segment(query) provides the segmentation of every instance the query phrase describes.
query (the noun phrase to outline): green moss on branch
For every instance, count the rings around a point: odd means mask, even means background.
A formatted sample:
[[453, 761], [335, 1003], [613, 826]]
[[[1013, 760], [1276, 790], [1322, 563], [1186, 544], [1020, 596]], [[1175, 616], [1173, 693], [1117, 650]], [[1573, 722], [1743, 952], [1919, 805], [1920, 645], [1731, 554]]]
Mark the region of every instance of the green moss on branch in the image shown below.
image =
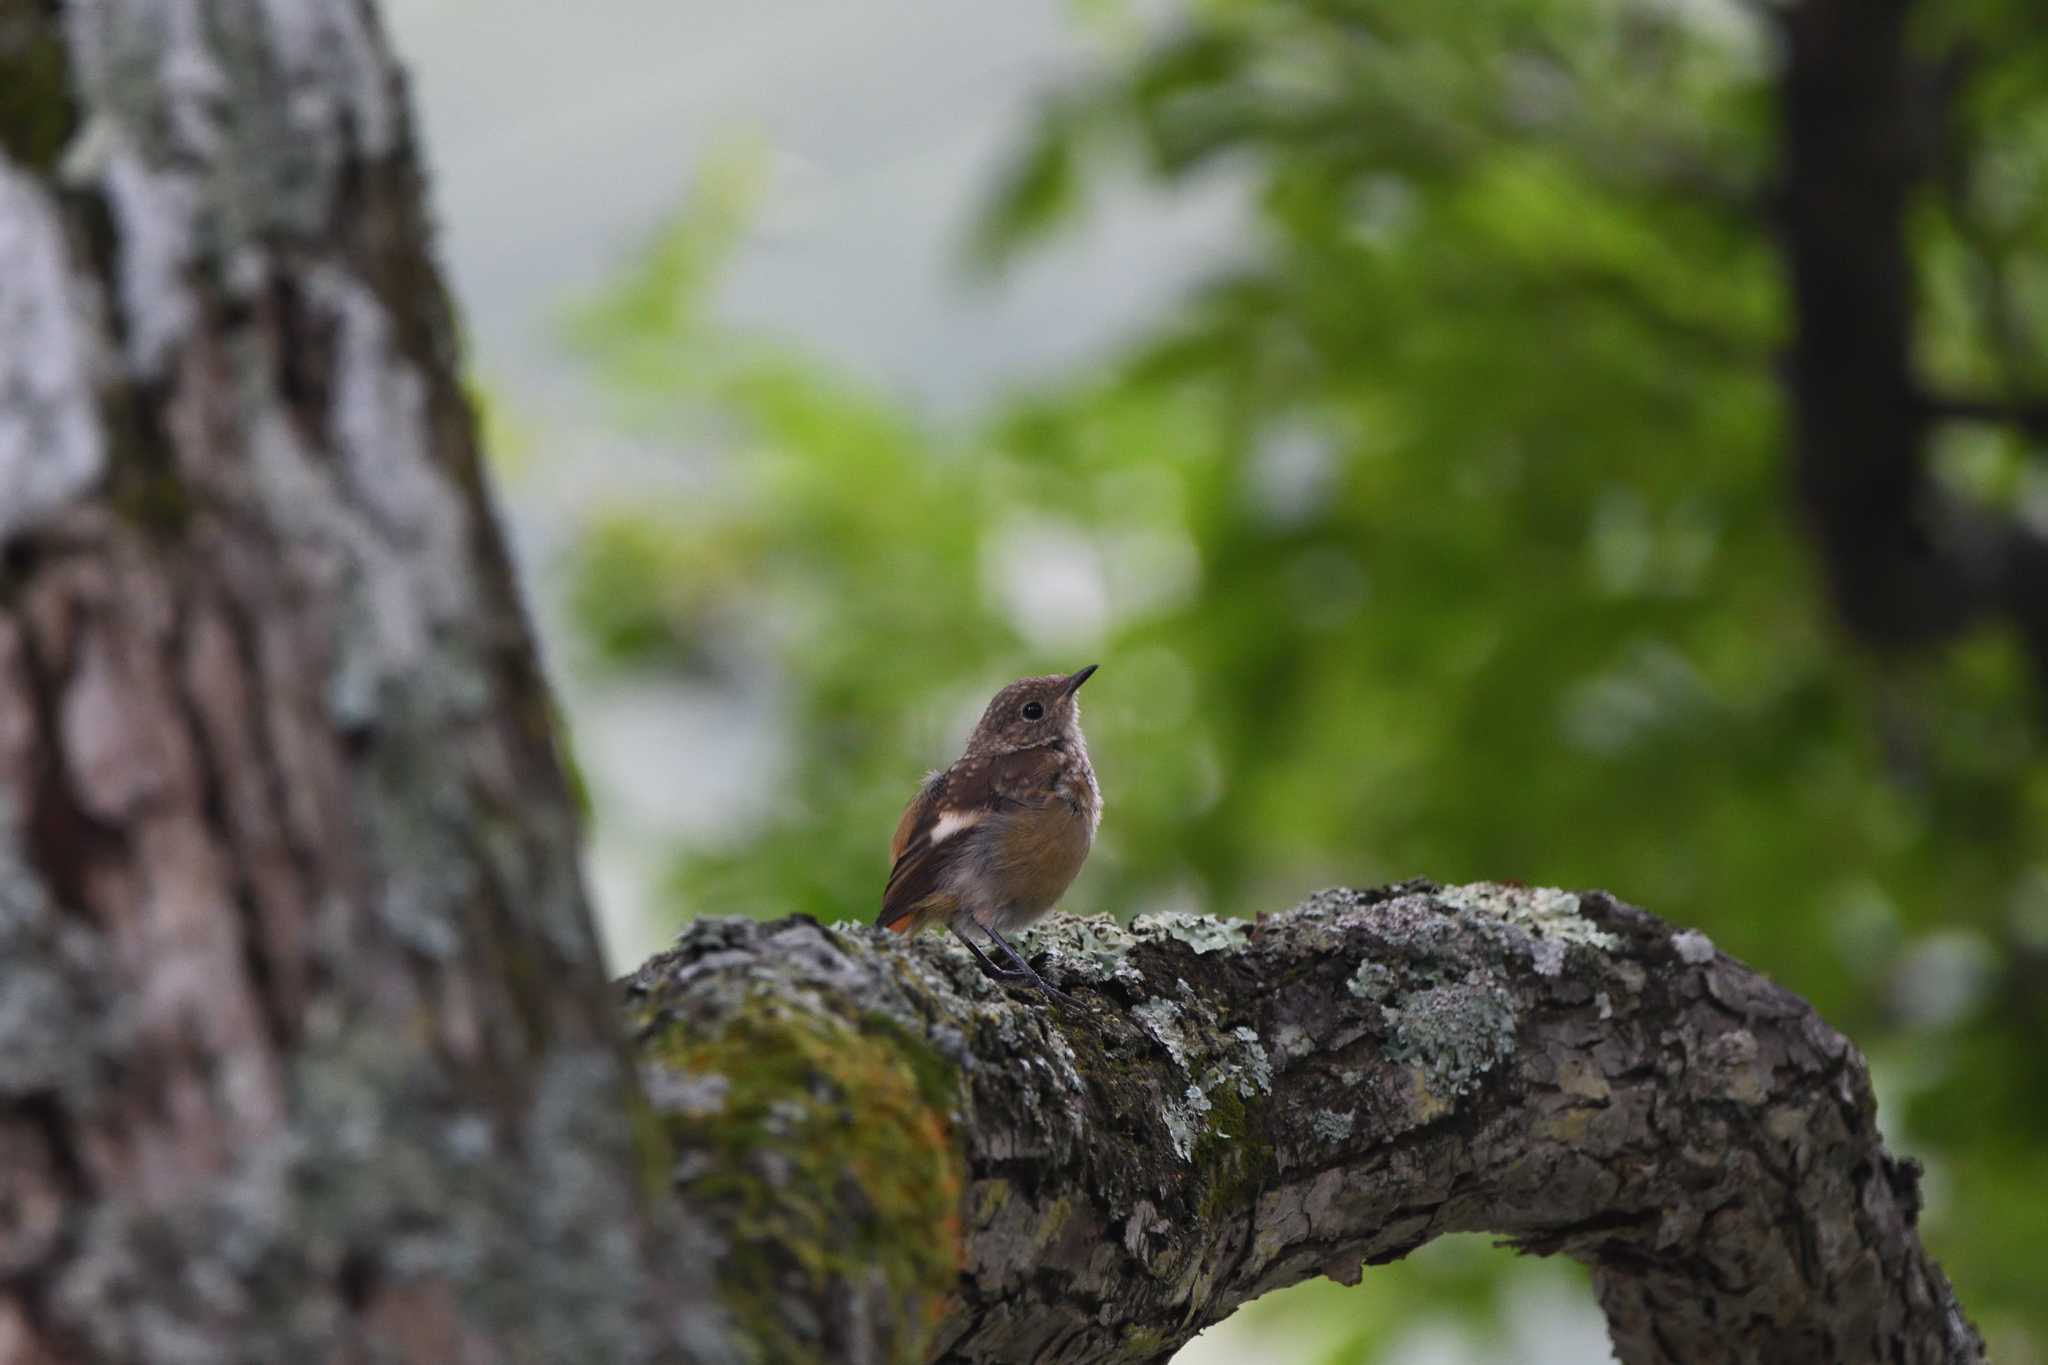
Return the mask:
[[887, 1015], [871, 1011], [856, 1023], [762, 993], [714, 1032], [699, 1033], [683, 1018], [655, 1025], [641, 1053], [663, 1065], [653, 1098], [676, 1156], [675, 1183], [683, 1199], [714, 1212], [734, 1239], [720, 1267], [721, 1294], [767, 1360], [797, 1362], [828, 1359], [829, 1325], [809, 1320], [791, 1305], [859, 1301], [897, 1321], [908, 1358], [917, 1357], [943, 1315], [961, 1272], [965, 1162], [952, 1130], [959, 1080], [952, 1065]]

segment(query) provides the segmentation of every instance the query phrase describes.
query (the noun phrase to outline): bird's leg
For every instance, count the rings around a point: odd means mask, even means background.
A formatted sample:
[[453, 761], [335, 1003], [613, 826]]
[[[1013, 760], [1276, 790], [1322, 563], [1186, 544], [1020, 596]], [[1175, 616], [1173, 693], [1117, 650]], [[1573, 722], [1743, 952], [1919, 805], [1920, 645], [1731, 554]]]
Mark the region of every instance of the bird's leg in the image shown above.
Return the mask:
[[1071, 996], [1052, 986], [989, 924], [980, 925], [992, 941], [1019, 969], [1005, 974], [1013, 977], [1021, 974], [1027, 977], [1048, 995], [1065, 1004], [1079, 1008], [1079, 1002]]
[[999, 967], [974, 943], [956, 923], [950, 926], [952, 931], [969, 950], [987, 975], [997, 979], [1022, 979], [1030, 973], [1012, 968]]

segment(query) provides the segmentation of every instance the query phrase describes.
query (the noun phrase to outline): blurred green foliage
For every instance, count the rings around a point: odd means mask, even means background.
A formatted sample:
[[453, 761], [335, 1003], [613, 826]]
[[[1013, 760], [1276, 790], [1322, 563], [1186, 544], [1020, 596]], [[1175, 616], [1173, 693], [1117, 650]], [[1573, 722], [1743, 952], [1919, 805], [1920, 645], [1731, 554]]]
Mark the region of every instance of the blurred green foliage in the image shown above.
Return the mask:
[[[573, 608], [604, 666], [725, 687], [762, 677], [793, 756], [762, 823], [721, 847], [676, 850], [677, 910], [872, 918], [894, 819], [924, 769], [949, 762], [984, 697], [1014, 675], [1104, 664], [1086, 696], [1088, 730], [1108, 799], [1101, 844], [1067, 908], [1125, 914], [1168, 904], [1247, 914], [1284, 906], [1318, 885], [1421, 875], [1605, 887], [1711, 936], [1813, 1001], [1873, 1057], [1896, 1141], [1931, 1162], [1929, 1234], [2001, 1358], [2046, 1352], [2048, 1118], [2038, 986], [2048, 942], [2048, 778], [2039, 698], [2013, 641], [1991, 632], [1911, 664], [1860, 657], [1830, 620], [1787, 495], [1785, 414], [1773, 371], [1788, 312], [1766, 209], [1775, 119], [1767, 9], [1625, 0], [1487, 0], [1423, 6], [1381, 0], [1203, 3], [1049, 106], [971, 246], [988, 268], [1086, 212], [1091, 187], [1118, 175], [1234, 179], [1251, 204], [1243, 255], [1113, 359], [958, 423], [936, 424], [792, 349], [721, 324], [712, 291], [747, 218], [746, 164], [715, 165], [662, 239], [577, 319], [577, 342], [638, 422], [716, 450], [687, 499], [610, 507], [587, 527], [575, 560]], [[1956, 121], [1975, 170], [1931, 197], [1915, 218], [1927, 365], [1940, 378], [2048, 387], [2048, 45], [2025, 5], [1984, 1], [1929, 17], [1927, 43], [1974, 34], [1979, 59]], [[2041, 452], [1984, 429], [1945, 437], [1939, 468], [1961, 489], [2012, 506], [2048, 506]]]

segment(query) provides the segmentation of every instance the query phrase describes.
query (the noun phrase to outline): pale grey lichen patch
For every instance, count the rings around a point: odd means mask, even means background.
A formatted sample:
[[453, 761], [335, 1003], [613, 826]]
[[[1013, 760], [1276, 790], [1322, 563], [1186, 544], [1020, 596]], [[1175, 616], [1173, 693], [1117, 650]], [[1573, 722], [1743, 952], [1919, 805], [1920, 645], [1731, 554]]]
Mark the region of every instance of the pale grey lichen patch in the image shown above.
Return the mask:
[[1211, 1058], [1201, 1069], [1195, 1085], [1206, 1097], [1222, 1090], [1234, 1092], [1239, 1099], [1250, 1100], [1271, 1091], [1272, 1073], [1270, 1060], [1252, 1029], [1239, 1028], [1230, 1036], [1238, 1045], [1236, 1049], [1226, 1049]]
[[1671, 943], [1678, 956], [1689, 965], [1701, 965], [1712, 960], [1716, 952], [1715, 946], [1708, 936], [1696, 930], [1687, 930], [1672, 936]]
[[[608, 1047], [554, 1052], [535, 1077], [530, 1104], [517, 1122], [448, 1102], [445, 1085], [379, 1030], [333, 1022], [297, 1059], [298, 1124], [243, 1149], [219, 1178], [141, 1200], [116, 1193], [97, 1201], [53, 1290], [57, 1318], [100, 1358], [174, 1361], [328, 1359], [339, 1349], [347, 1310], [332, 1293], [341, 1261], [354, 1248], [375, 1248], [382, 1265], [410, 1279], [447, 1281], [463, 1301], [463, 1313], [531, 1349], [534, 1359], [649, 1361], [661, 1354], [640, 1261], [640, 1189], [617, 1174], [629, 1157], [629, 1133], [618, 1100], [620, 1065]], [[234, 1354], [222, 1354], [222, 1324], [233, 1324]]]
[[51, 515], [96, 485], [105, 471], [107, 456], [95, 390], [97, 340], [93, 308], [72, 269], [59, 216], [47, 193], [0, 156], [0, 543]]
[[1107, 915], [1058, 915], [1042, 920], [1018, 934], [1020, 950], [1046, 953], [1052, 963], [1078, 977], [1097, 981], [1119, 979], [1135, 985], [1142, 984], [1142, 975], [1127, 958], [1135, 940], [1130, 932]]
[[351, 157], [383, 157], [395, 149], [402, 128], [389, 68], [360, 7], [349, 0], [260, 0], [224, 17], [209, 0], [80, 0], [65, 7], [67, 43], [81, 104], [81, 127], [62, 168], [70, 183], [102, 193], [113, 212], [122, 249], [117, 275], [130, 361], [143, 376], [157, 375], [199, 314], [191, 280], [208, 277], [239, 293], [264, 286], [275, 241], [313, 235], [331, 218]]
[[489, 1119], [480, 1113], [460, 1113], [443, 1126], [441, 1148], [452, 1160], [467, 1163], [490, 1159], [499, 1149], [496, 1133]]
[[1291, 917], [1307, 919], [1322, 919], [1369, 904], [1370, 898], [1354, 888], [1334, 887], [1316, 891], [1288, 913]]
[[1583, 915], [1579, 895], [1555, 888], [1510, 886], [1490, 882], [1440, 888], [1437, 897], [1441, 902], [1461, 911], [1484, 913], [1527, 936], [1526, 948], [1538, 973], [1549, 978], [1561, 973], [1568, 948], [1577, 944], [1611, 952], [1618, 941]]
[[1395, 974], [1386, 965], [1370, 959], [1362, 961], [1347, 982], [1347, 989], [1353, 997], [1376, 1003], [1385, 1002], [1394, 991], [1397, 985]]
[[113, 213], [122, 246], [112, 278], [124, 329], [126, 358], [145, 379], [162, 373], [170, 348], [188, 332], [199, 312], [198, 302], [182, 276], [192, 257], [191, 225], [198, 189], [189, 176], [157, 177], [130, 133], [109, 113], [95, 113], [88, 116], [62, 167], [67, 181], [77, 187], [98, 190]]
[[[90, 1358], [190, 1362], [212, 1359], [251, 1361], [325, 1356], [339, 1345], [340, 1307], [321, 1294], [285, 1295], [291, 1304], [262, 1300], [262, 1283], [304, 1284], [336, 1266], [346, 1249], [330, 1229], [296, 1228], [292, 1176], [308, 1172], [285, 1143], [272, 1143], [247, 1153], [233, 1175], [152, 1205], [116, 1196], [98, 1199], [73, 1230], [75, 1240], [51, 1289], [52, 1315], [83, 1343]], [[236, 1355], [222, 1356], [219, 1323], [233, 1321]]]
[[1183, 1161], [1191, 1160], [1195, 1143], [1206, 1127], [1206, 1116], [1213, 1106], [1201, 1087], [1190, 1084], [1180, 1098], [1167, 1100], [1163, 1117], [1174, 1152]]
[[1310, 1124], [1312, 1132], [1323, 1141], [1335, 1143], [1347, 1140], [1352, 1134], [1355, 1124], [1356, 1110], [1347, 1110], [1340, 1113], [1329, 1109], [1318, 1109], [1311, 1115]]
[[[385, 689], [419, 675], [442, 640], [457, 636], [448, 626], [476, 616], [475, 576], [467, 564], [470, 519], [463, 495], [439, 463], [427, 457], [424, 378], [397, 347], [389, 314], [368, 287], [335, 269], [309, 270], [309, 296], [337, 327], [330, 439], [339, 460], [326, 460], [307, 447], [289, 413], [266, 406], [259, 419], [255, 449], [259, 486], [278, 525], [348, 566], [346, 607], [329, 694], [330, 712], [344, 729], [374, 718]], [[480, 711], [491, 699], [483, 669], [440, 651], [435, 659], [438, 699], [455, 711]]]
[[1329, 924], [1333, 946], [1351, 934], [1363, 932], [1380, 941], [1398, 958], [1422, 962], [1438, 958], [1461, 935], [1457, 921], [1444, 913], [1445, 906], [1434, 894], [1414, 891], [1376, 902], [1362, 899], [1337, 913]]
[[1150, 1200], [1139, 1200], [1125, 1222], [1122, 1241], [1127, 1251], [1135, 1258], [1144, 1259], [1148, 1239], [1152, 1236], [1169, 1231], [1171, 1225], [1161, 1217], [1157, 1208]]
[[1194, 1018], [1189, 1009], [1170, 999], [1156, 998], [1142, 1002], [1130, 1012], [1140, 1027], [1165, 1049], [1176, 1067], [1191, 1079], [1180, 1096], [1166, 1099], [1162, 1117], [1175, 1153], [1190, 1160], [1195, 1145], [1205, 1132], [1219, 1092], [1245, 1102], [1271, 1092], [1274, 1077], [1271, 1060], [1255, 1029], [1241, 1025], [1224, 1033]]
[[[844, 994], [861, 995], [871, 989], [871, 977], [864, 964], [851, 953], [843, 939], [815, 923], [798, 917], [779, 922], [768, 935], [774, 946], [773, 951], [790, 967], [790, 974], [799, 984], [795, 993], [810, 1009], [821, 1011], [827, 1008], [819, 989]], [[900, 942], [900, 936], [876, 930], [877, 937]]]
[[[650, 1354], [649, 1324], [642, 1314], [638, 1190], [617, 1174], [629, 1154], [628, 1136], [619, 1106], [620, 1066], [608, 1048], [586, 1049], [557, 1049], [547, 1060], [525, 1117], [523, 1147], [533, 1162], [510, 1233], [527, 1241], [525, 1248], [504, 1252], [506, 1264], [481, 1266], [463, 1287], [480, 1320], [513, 1324], [515, 1340], [530, 1344], [540, 1360], [646, 1360]], [[476, 1244], [498, 1252], [487, 1240]]]
[[[363, 817], [375, 836], [374, 865], [411, 870], [383, 888], [377, 912], [400, 938], [430, 957], [448, 958], [464, 949], [469, 911], [481, 891], [519, 889], [508, 904], [569, 960], [587, 960], [589, 929], [572, 873], [575, 824], [569, 812], [529, 809], [510, 821], [479, 797], [478, 772], [433, 766], [417, 738], [491, 729], [498, 700], [494, 666], [485, 654], [493, 629], [475, 624], [501, 611], [473, 560], [472, 511], [455, 470], [426, 451], [426, 379], [404, 350], [386, 306], [366, 284], [334, 266], [309, 266], [302, 274], [307, 308], [333, 329], [332, 392], [323, 430], [311, 431], [270, 382], [275, 362], [259, 336], [229, 354], [242, 375], [248, 469], [266, 520], [295, 551], [294, 565], [332, 606], [320, 626], [327, 638], [323, 687], [329, 721], [343, 733], [375, 735]], [[474, 746], [481, 765], [493, 763], [490, 741]], [[495, 794], [508, 804], [519, 796], [507, 789]]]
[[[310, 270], [309, 294], [337, 329], [330, 458], [305, 438], [302, 425], [274, 394], [255, 386], [246, 420], [254, 484], [270, 521], [290, 543], [303, 547], [301, 563], [332, 577], [331, 589], [342, 602], [325, 696], [331, 719], [350, 732], [381, 722], [391, 693], [403, 689], [442, 714], [439, 723], [486, 711], [493, 697], [487, 668], [446, 648], [474, 632], [455, 629], [478, 617], [477, 577], [469, 561], [470, 522], [463, 494], [440, 463], [425, 456], [422, 378], [397, 349], [389, 317], [366, 287], [335, 270]], [[273, 363], [259, 355], [241, 357], [254, 370]]]
[[1140, 916], [1133, 922], [1132, 933], [1139, 939], [1169, 938], [1184, 943], [1200, 955], [1240, 947], [1248, 941], [1249, 926], [1242, 920], [1226, 919], [1180, 911], [1163, 911]]
[[405, 869], [405, 875], [385, 878], [372, 904], [380, 922], [399, 942], [432, 961], [451, 961], [462, 951], [466, 942], [464, 908], [473, 902], [481, 884], [478, 866], [471, 856], [463, 820], [468, 802], [456, 771], [427, 761], [424, 749], [396, 744], [379, 747], [370, 777], [383, 799], [363, 802], [365, 826], [379, 867]]
[[1054, 1074], [1057, 1089], [1069, 1099], [1069, 1115], [1078, 1115], [1078, 1098], [1085, 1090], [1085, 1083], [1080, 1073], [1078, 1059], [1063, 1033], [1056, 1029], [1049, 1029], [1041, 1055]]
[[1164, 1110], [1163, 1120], [1168, 1132], [1170, 1145], [1177, 1157], [1184, 1161], [1190, 1161], [1198, 1126], [1192, 1116], [1179, 1105], [1169, 1099]]
[[[466, 505], [428, 451], [427, 379], [399, 348], [388, 308], [366, 284], [337, 268], [316, 268], [307, 273], [306, 284], [312, 303], [337, 321], [331, 434], [354, 505], [365, 509], [374, 521], [434, 562], [458, 563], [468, 520]], [[430, 584], [442, 612], [460, 611], [467, 604], [448, 596], [457, 586]]]
[[1162, 997], [1147, 1000], [1132, 1008], [1131, 1015], [1145, 1032], [1164, 1048], [1175, 1065], [1185, 1071], [1188, 1064], [1188, 1040], [1183, 1030], [1181, 1009], [1175, 1002]]
[[722, 1075], [692, 1073], [670, 1065], [643, 1063], [639, 1070], [643, 1091], [656, 1112], [696, 1119], [714, 1116], [722, 1111], [731, 1085], [730, 1078]]
[[1314, 1039], [1298, 1024], [1290, 1021], [1280, 1025], [1274, 1037], [1274, 1051], [1284, 1061], [1291, 1061], [1307, 1055], [1314, 1047]]
[[928, 1035], [930, 1043], [940, 1057], [958, 1068], [963, 1068], [970, 1064], [972, 1057], [971, 1045], [967, 1037], [961, 1030], [950, 1025], [940, 1024], [932, 1026]]
[[1475, 1088], [1484, 1074], [1512, 1054], [1516, 1022], [1511, 996], [1497, 984], [1476, 971], [1461, 982], [1435, 986], [1407, 995], [1399, 1004], [1382, 1006], [1383, 1019], [1391, 1032], [1385, 1053], [1391, 1061], [1420, 1067], [1431, 1090], [1440, 1095], [1461, 1095]]
[[301, 124], [323, 132], [345, 117], [366, 155], [385, 155], [395, 147], [401, 130], [400, 113], [384, 56], [379, 52], [362, 6], [338, 3], [308, 5], [302, 0], [262, 0], [278, 62], [319, 96], [314, 108], [290, 111]]
[[1255, 1094], [1271, 1093], [1273, 1075], [1271, 1062], [1255, 1030], [1241, 1026], [1233, 1030], [1233, 1035], [1245, 1049], [1246, 1057], [1238, 1078], [1240, 1097], [1250, 1098]]

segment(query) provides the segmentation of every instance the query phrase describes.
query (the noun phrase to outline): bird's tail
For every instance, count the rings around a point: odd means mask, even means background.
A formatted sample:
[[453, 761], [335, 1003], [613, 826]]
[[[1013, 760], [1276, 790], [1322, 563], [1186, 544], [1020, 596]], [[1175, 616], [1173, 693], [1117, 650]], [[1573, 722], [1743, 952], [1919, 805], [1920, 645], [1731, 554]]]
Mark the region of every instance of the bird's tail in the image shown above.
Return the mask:
[[912, 936], [928, 925], [945, 919], [950, 916], [957, 906], [957, 900], [949, 894], [937, 893], [907, 905], [884, 906], [876, 922], [877, 926], [905, 936]]

